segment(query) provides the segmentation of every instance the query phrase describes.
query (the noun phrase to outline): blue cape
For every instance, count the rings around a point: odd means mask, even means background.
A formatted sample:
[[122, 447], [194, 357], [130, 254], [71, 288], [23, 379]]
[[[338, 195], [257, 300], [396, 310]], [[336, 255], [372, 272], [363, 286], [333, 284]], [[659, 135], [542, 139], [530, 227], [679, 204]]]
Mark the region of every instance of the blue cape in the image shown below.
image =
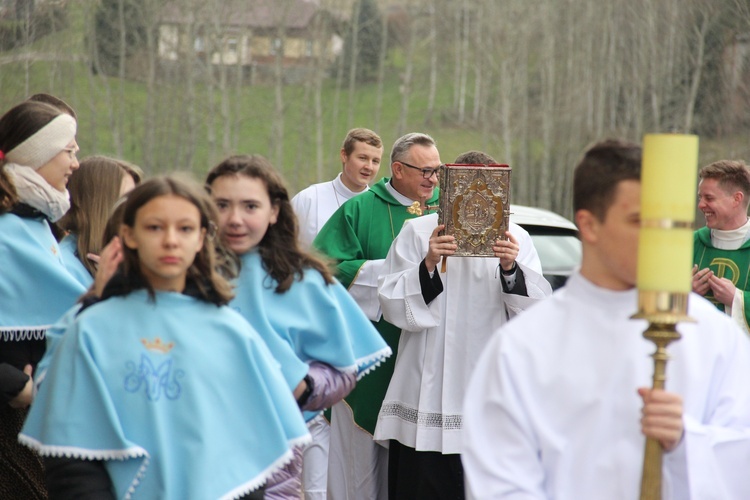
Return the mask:
[[118, 498], [134, 494], [142, 498], [236, 498], [258, 488], [292, 457], [291, 447], [309, 442], [307, 430], [291, 392], [268, 348], [246, 321], [228, 307], [218, 307], [180, 293], [157, 292], [155, 302], [142, 289], [125, 296], [111, 298], [84, 309], [61, 337], [19, 439], [43, 455], [104, 460]]
[[277, 284], [263, 269], [260, 255], [256, 250], [243, 255], [241, 272], [236, 284], [235, 297], [230, 304], [253, 325], [267, 325], [286, 342], [293, 347], [295, 353], [304, 362], [318, 361], [323, 362], [342, 372], [356, 372], [358, 380], [391, 354], [391, 350], [343, 286], [338, 281], [328, 286], [320, 273], [312, 269], [306, 270], [301, 281], [295, 280], [289, 290], [281, 294], [274, 292]]
[[77, 255], [77, 236], [71, 233], [60, 241], [59, 246], [63, 262], [66, 268], [73, 277], [87, 289], [93, 284], [93, 278], [87, 269], [80, 260]]
[[45, 377], [51, 360], [55, 353], [65, 332], [75, 320], [82, 306], [82, 303], [78, 303], [70, 309], [55, 323], [47, 329], [45, 339], [46, 347], [42, 357], [34, 369], [34, 383], [38, 389]]
[[45, 330], [76, 302], [77, 298], [87, 290], [64, 267], [59, 247], [45, 219], [37, 218], [22, 218], [10, 213], [0, 215], [0, 283], [0, 339], [7, 341], [34, 339], [43, 339]]

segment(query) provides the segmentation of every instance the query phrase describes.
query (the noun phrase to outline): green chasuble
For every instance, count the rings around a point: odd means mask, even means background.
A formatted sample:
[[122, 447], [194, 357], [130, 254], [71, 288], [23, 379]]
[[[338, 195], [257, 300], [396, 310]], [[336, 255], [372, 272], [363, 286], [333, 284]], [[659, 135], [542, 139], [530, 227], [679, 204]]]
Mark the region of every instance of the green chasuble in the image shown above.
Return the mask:
[[[726, 250], [715, 248], [712, 244], [710, 230], [707, 226], [694, 232], [694, 262], [699, 269], [710, 268], [717, 277], [730, 279], [737, 289], [743, 291], [744, 299], [744, 316], [746, 323], [750, 324], [750, 241], [746, 241], [738, 250]], [[720, 310], [724, 311], [724, 305], [715, 299], [711, 290], [704, 296], [717, 306]]]
[[[366, 192], [356, 196], [343, 204], [325, 224], [313, 242], [313, 246], [332, 259], [337, 263], [336, 276], [345, 287], [349, 288], [355, 280], [361, 267], [369, 260], [385, 259], [393, 241], [407, 219], [415, 217], [389, 193], [386, 187], [387, 179], [382, 179]], [[394, 369], [400, 330], [382, 318], [373, 323], [393, 351], [392, 355], [371, 373], [359, 380], [355, 388], [345, 399], [352, 410], [356, 424], [372, 434], [375, 428], [380, 407], [383, 401]], [[427, 205], [436, 205], [440, 194], [436, 187], [432, 197], [427, 201]]]

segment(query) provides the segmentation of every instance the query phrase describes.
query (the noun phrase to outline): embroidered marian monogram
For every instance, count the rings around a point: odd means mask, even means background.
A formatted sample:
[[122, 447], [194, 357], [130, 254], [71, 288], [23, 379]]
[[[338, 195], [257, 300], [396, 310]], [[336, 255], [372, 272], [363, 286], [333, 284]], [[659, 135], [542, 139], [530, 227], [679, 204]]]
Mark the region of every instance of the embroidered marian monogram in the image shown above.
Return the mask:
[[179, 398], [181, 393], [181, 386], [177, 379], [184, 377], [184, 371], [172, 367], [173, 359], [167, 359], [156, 367], [152, 361], [146, 354], [142, 354], [138, 367], [135, 362], [129, 361], [126, 365], [130, 372], [125, 378], [124, 383], [124, 387], [126, 391], [133, 393], [139, 392], [143, 386], [145, 389], [146, 395], [149, 401], [157, 401], [161, 398], [162, 394], [169, 400], [175, 400]]

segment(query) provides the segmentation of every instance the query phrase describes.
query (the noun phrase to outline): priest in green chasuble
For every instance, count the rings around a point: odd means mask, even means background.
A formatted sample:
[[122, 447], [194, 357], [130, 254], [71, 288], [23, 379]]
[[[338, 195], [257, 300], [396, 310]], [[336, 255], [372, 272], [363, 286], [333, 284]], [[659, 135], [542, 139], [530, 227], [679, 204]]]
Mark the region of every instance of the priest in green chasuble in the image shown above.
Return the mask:
[[720, 160], [704, 167], [699, 171], [698, 208], [705, 216], [706, 226], [694, 232], [694, 248], [693, 291], [703, 295], [735, 320], [746, 332], [750, 332], [750, 221], [747, 215], [750, 198], [750, 169], [742, 161]]
[[428, 206], [436, 205], [438, 200], [438, 168], [441, 164], [439, 152], [432, 137], [421, 133], [410, 133], [400, 138], [394, 143], [391, 153], [391, 179], [385, 178], [375, 184], [366, 192], [347, 201], [332, 215], [313, 242], [313, 246], [336, 262], [336, 276], [349, 291], [395, 353], [374, 372], [361, 380], [346, 399], [332, 408], [331, 435], [329, 458], [329, 498], [387, 499], [387, 474], [388, 450], [374, 442], [372, 438], [378, 414], [392, 374], [401, 330], [383, 319], [378, 298], [378, 277], [389, 248], [406, 220], [423, 214]]

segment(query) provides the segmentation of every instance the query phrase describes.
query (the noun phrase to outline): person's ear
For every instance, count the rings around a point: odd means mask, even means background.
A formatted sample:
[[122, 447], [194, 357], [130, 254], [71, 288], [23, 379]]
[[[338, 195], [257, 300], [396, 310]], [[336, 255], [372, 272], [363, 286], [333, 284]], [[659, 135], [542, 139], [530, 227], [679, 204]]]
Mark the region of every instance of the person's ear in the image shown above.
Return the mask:
[[739, 206], [745, 206], [744, 199], [744, 193], [741, 191], [736, 191], [733, 196], [734, 202]]
[[340, 151], [340, 156], [342, 164], [342, 167], [346, 162], [348, 157], [344, 149], [342, 148]]
[[278, 203], [274, 203], [272, 206], [269, 220], [271, 225], [275, 224], [278, 220], [278, 216], [280, 211], [280, 207]]
[[402, 180], [404, 177], [404, 165], [400, 162], [394, 162], [391, 166], [392, 174], [395, 179]]
[[590, 242], [596, 242], [598, 238], [598, 229], [600, 225], [600, 222], [596, 216], [589, 210], [582, 209], [575, 212], [575, 222], [579, 232], [579, 236], [582, 241]]
[[133, 229], [129, 226], [123, 223], [120, 227], [120, 233], [123, 242], [126, 246], [132, 250], [137, 250], [137, 242], [134, 237], [133, 233]]

